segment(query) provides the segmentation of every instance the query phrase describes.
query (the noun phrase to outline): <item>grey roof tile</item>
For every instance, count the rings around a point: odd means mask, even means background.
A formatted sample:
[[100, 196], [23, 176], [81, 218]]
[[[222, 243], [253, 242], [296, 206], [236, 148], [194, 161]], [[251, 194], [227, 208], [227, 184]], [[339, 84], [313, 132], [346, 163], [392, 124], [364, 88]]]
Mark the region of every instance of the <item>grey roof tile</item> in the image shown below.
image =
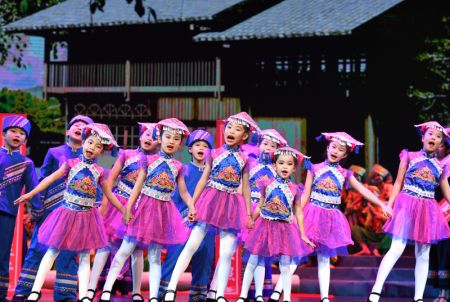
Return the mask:
[[[107, 0], [104, 8], [104, 12], [97, 11], [92, 17], [92, 24], [88, 0], [68, 0], [66, 1], [4, 26], [6, 30], [11, 31], [53, 29], [80, 28], [98, 26], [112, 26], [154, 23], [153, 18], [149, 18], [148, 12], [143, 17], [139, 17], [134, 10], [134, 4], [129, 4], [124, 0]], [[156, 11], [158, 20], [157, 22], [177, 22], [203, 20], [207, 20], [212, 19], [214, 15], [229, 7], [241, 2], [243, 0], [148, 0], [143, 2], [145, 7], [150, 6]]]
[[290, 38], [309, 36], [320, 36], [343, 35], [350, 34], [356, 28], [403, 1], [404, 0], [286, 0], [232, 27], [222, 32], [201, 33], [193, 38], [197, 41], [219, 41], [236, 40]]

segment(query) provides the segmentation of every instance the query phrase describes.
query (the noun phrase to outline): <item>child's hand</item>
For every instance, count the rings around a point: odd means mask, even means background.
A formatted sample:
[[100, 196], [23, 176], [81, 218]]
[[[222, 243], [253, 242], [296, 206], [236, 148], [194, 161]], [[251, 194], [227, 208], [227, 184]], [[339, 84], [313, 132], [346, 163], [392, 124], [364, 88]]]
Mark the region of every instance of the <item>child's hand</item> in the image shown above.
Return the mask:
[[124, 224], [128, 225], [130, 221], [134, 218], [132, 214], [131, 215], [131, 210], [130, 210], [127, 208], [124, 213], [123, 216], [123, 220]]
[[246, 225], [247, 228], [249, 229], [253, 229], [254, 227], [254, 221], [252, 217], [253, 216], [248, 215], [250, 216], [247, 216]]
[[301, 238], [309, 247], [314, 248], [317, 246], [307, 238], [306, 235], [302, 235]]
[[391, 217], [393, 216], [393, 210], [390, 206], [386, 205], [383, 207], [383, 211], [386, 216]]
[[194, 206], [189, 206], [188, 219], [189, 222], [194, 222], [196, 219], [196, 210]]
[[14, 205], [17, 205], [22, 203], [27, 202], [30, 200], [31, 200], [32, 196], [28, 193], [26, 194], [25, 194], [21, 196], [17, 199], [14, 201]]

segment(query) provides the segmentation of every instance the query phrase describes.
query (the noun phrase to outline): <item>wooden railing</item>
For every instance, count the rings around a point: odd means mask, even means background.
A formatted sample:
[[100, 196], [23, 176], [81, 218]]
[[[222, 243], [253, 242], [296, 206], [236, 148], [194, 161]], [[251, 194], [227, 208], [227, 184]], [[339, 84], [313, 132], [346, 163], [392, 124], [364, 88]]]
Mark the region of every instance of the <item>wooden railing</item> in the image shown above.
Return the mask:
[[129, 63], [129, 61], [122, 63], [98, 64], [71, 64], [51, 63], [46, 66], [46, 82], [45, 93], [80, 93], [123, 92], [127, 93], [134, 92], [207, 92], [220, 93], [225, 89], [221, 84], [221, 63], [220, 58], [213, 60], [205, 61], [159, 62]]

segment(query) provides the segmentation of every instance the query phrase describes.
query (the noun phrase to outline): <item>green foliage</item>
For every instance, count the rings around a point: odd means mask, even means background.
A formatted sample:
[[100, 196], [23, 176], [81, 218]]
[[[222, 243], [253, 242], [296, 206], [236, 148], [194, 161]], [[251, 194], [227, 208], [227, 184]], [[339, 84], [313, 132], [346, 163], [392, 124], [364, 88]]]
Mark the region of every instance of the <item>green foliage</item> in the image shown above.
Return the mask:
[[0, 0], [0, 65], [3, 65], [10, 58], [18, 68], [24, 68], [26, 67], [22, 60], [23, 58], [23, 52], [27, 45], [26, 41], [22, 39], [22, 35], [16, 34], [8, 34], [3, 30], [2, 25], [10, 23], [61, 2], [64, 0]]
[[428, 120], [437, 120], [450, 125], [450, 100], [449, 96], [450, 76], [450, 17], [443, 17], [442, 22], [443, 27], [442, 34], [438, 37], [429, 38], [425, 41], [426, 49], [418, 55], [416, 59], [420, 62], [423, 68], [423, 74], [422, 81], [413, 86], [409, 94], [419, 108], [420, 112], [420, 118], [425, 121]]
[[47, 100], [44, 100], [35, 96], [28, 92], [19, 90], [8, 90], [7, 88], [3, 88], [0, 92], [0, 112], [15, 113], [26, 113], [29, 119], [37, 125], [42, 132], [50, 132], [64, 134], [65, 132], [65, 119], [62, 115], [61, 110], [61, 105], [58, 99], [52, 97]]

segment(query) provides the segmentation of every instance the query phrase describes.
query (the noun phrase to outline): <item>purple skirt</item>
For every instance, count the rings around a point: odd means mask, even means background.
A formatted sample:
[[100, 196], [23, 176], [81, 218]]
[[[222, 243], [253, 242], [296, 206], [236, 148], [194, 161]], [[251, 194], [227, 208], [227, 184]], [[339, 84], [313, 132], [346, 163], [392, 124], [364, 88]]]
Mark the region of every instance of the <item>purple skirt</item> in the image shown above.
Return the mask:
[[436, 200], [427, 198], [419, 198], [401, 192], [396, 199], [393, 211], [393, 217], [389, 218], [383, 227], [385, 232], [391, 234], [394, 238], [398, 238], [419, 243], [435, 243], [450, 237], [450, 229]]
[[296, 223], [290, 223], [279, 221], [272, 221], [261, 217], [255, 221], [254, 229], [249, 232], [244, 248], [251, 254], [273, 259], [275, 260], [279, 259], [279, 256], [286, 255], [291, 257], [300, 259], [313, 252], [313, 249], [306, 245], [301, 238], [299, 229]]
[[233, 230], [238, 232], [245, 226], [246, 216], [247, 218], [245, 204], [242, 195], [237, 193], [233, 194], [221, 191], [214, 188], [206, 187], [200, 196], [196, 204], [197, 221], [206, 223], [222, 230]]
[[[245, 243], [247, 239], [249, 232], [253, 231], [245, 227], [243, 227], [240, 231], [237, 236], [238, 236], [238, 241], [242, 243]], [[252, 213], [254, 212], [258, 205], [259, 204], [253, 203], [251, 203], [251, 207]]]
[[41, 244], [60, 250], [68, 250], [78, 252], [87, 251], [93, 249], [99, 249], [107, 246], [107, 237], [100, 214], [96, 208], [92, 208], [88, 211], [77, 211], [60, 206], [47, 217], [39, 229], [38, 240]]
[[164, 201], [153, 198], [142, 193], [137, 201], [138, 205], [133, 214], [134, 218], [126, 227], [126, 229], [122, 229], [124, 238], [129, 241], [136, 242], [138, 246], [147, 248], [152, 244], [169, 245], [180, 244], [184, 244], [188, 236], [188, 230], [184, 223], [181, 215], [172, 201]]
[[304, 223], [305, 233], [309, 240], [316, 244], [315, 252], [328, 256], [344, 255], [347, 254], [347, 245], [353, 244], [351, 237], [351, 230], [348, 221], [342, 212], [338, 209], [326, 209], [308, 202], [303, 210], [304, 218]]
[[[108, 238], [108, 242], [113, 242], [117, 240], [118, 239], [116, 234], [119, 226], [121, 225], [122, 219], [122, 213], [115, 207], [110, 203], [108, 203], [108, 204], [105, 216], [103, 218], [105, 230]], [[118, 194], [115, 194], [115, 195], [122, 205], [125, 207], [128, 201], [129, 200], [124, 197]]]

